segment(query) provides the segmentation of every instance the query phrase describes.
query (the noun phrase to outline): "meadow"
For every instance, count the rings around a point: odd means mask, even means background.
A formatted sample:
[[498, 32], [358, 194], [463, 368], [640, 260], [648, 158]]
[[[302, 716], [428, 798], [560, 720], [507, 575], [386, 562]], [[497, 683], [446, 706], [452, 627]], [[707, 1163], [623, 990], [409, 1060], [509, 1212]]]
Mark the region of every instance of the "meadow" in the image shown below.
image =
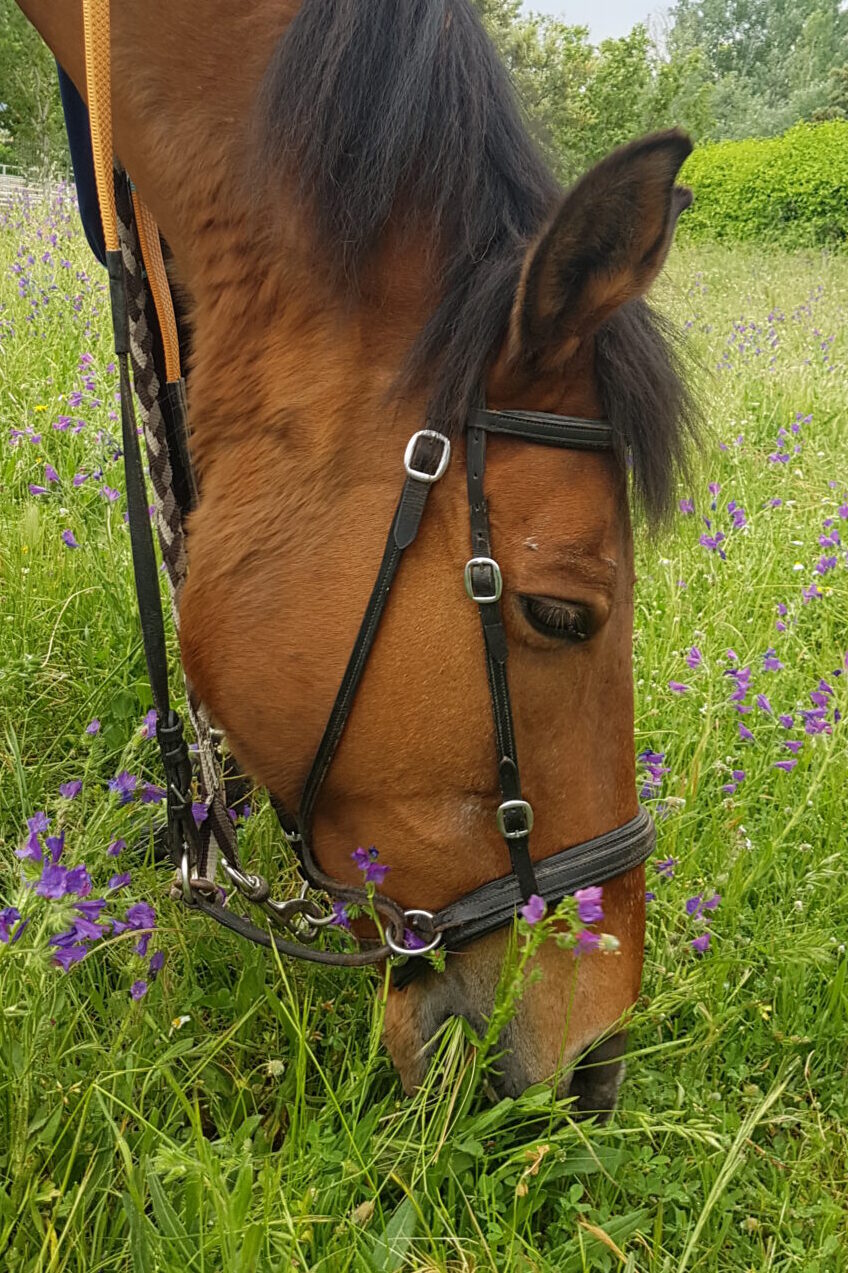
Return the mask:
[[[67, 191], [46, 204], [19, 205], [0, 216], [0, 1267], [13, 1273], [264, 1271], [627, 1273], [835, 1273], [848, 1267], [848, 955], [848, 747], [848, 256], [702, 246], [675, 249], [655, 301], [681, 327], [707, 426], [672, 524], [656, 539], [639, 530], [636, 654], [638, 780], [660, 828], [657, 852], [647, 869], [648, 921], [644, 990], [632, 1023], [628, 1072], [617, 1113], [607, 1126], [575, 1121], [545, 1087], [493, 1104], [486, 1079], [493, 1061], [457, 1022], [446, 1031], [425, 1088], [405, 1099], [381, 1044], [380, 978], [370, 973], [284, 965], [169, 901], [169, 871], [153, 862], [150, 831], [162, 814], [156, 753], [145, 718], [150, 706], [134, 603], [103, 277], [88, 253]], [[294, 873], [259, 793], [239, 814], [244, 854], [282, 878]], [[80, 960], [60, 934], [82, 916], [88, 924]], [[71, 912], [80, 895], [106, 902]]]

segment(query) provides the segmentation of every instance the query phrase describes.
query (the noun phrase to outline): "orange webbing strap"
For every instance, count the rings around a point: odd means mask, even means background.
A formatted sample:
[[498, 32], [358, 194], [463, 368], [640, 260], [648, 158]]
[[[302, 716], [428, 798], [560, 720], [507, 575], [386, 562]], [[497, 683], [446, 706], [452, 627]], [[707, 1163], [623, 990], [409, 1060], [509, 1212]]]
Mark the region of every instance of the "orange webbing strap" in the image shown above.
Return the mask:
[[117, 251], [119, 247], [114, 193], [111, 96], [110, 72], [111, 66], [110, 41], [110, 0], [82, 0], [86, 79], [94, 169], [106, 251]]
[[167, 382], [174, 383], [181, 379], [181, 371], [178, 332], [172, 296], [165, 266], [157, 223], [138, 192], [133, 188], [132, 195], [137, 231], [148, 282], [158, 319], [162, 339]]

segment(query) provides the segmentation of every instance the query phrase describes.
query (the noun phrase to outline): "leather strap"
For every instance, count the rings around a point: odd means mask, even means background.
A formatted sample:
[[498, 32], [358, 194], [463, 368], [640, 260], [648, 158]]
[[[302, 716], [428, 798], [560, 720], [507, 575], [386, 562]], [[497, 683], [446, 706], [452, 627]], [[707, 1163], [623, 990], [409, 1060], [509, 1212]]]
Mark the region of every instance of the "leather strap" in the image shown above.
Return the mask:
[[[581, 888], [605, 883], [642, 865], [655, 849], [656, 832], [652, 817], [643, 807], [629, 823], [535, 863], [539, 895], [551, 906]], [[487, 883], [447, 906], [433, 916], [433, 929], [443, 933], [445, 950], [455, 951], [481, 937], [511, 923], [523, 899], [516, 878], [511, 875]], [[401, 990], [427, 968], [421, 960], [410, 959], [393, 968], [393, 984]]]
[[532, 442], [566, 449], [611, 450], [614, 444], [614, 438], [611, 426], [604, 420], [564, 416], [528, 411], [494, 411], [478, 407], [470, 412], [469, 429], [475, 428]]
[[[539, 890], [529, 850], [529, 827], [523, 805], [507, 675], [508, 646], [499, 599], [501, 584], [500, 571], [492, 557], [488, 510], [484, 489], [486, 454], [486, 434], [481, 428], [472, 427], [467, 432], [466, 463], [471, 535], [472, 559], [466, 572], [473, 594], [480, 598], [477, 603], [482, 627], [495, 733], [497, 772], [503, 802], [508, 802], [511, 808], [503, 813], [502, 828], [513, 871], [525, 901]], [[473, 566], [475, 560], [481, 561], [481, 565]]]

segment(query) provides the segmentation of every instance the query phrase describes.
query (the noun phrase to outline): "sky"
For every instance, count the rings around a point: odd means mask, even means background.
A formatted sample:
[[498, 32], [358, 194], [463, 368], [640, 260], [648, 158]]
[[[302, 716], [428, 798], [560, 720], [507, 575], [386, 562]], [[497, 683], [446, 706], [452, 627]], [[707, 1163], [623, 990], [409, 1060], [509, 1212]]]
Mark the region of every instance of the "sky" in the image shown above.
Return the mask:
[[584, 25], [589, 27], [593, 41], [597, 42], [603, 38], [620, 36], [628, 33], [637, 22], [645, 20], [649, 14], [663, 8], [662, 0], [627, 0], [523, 0], [523, 7], [528, 11], [548, 14], [573, 25]]

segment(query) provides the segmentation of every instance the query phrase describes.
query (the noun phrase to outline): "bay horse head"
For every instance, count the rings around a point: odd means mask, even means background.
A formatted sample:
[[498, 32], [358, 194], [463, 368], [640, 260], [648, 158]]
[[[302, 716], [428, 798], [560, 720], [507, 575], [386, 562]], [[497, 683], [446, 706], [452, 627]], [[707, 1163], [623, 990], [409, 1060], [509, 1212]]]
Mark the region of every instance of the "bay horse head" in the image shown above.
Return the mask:
[[[181, 602], [181, 647], [187, 673], [244, 767], [286, 806], [295, 804], [346, 664], [378, 567], [397, 498], [406, 441], [425, 425], [450, 437], [455, 456], [465, 458], [468, 416], [484, 395], [489, 408], [607, 419], [615, 442], [611, 452], [549, 448], [493, 437], [484, 482], [502, 579], [510, 690], [523, 790], [535, 811], [531, 856], [537, 862], [628, 822], [637, 812], [633, 734], [632, 638], [634, 573], [629, 488], [653, 522], [667, 509], [693, 414], [662, 325], [643, 300], [665, 259], [687, 192], [674, 185], [691, 143], [678, 131], [655, 134], [615, 151], [563, 193], [526, 134], [505, 73], [468, 0], [258, 0], [244, 7], [213, 0], [138, 0], [113, 14], [115, 147], [166, 236], [191, 325], [190, 418], [202, 494], [190, 524], [190, 574]], [[324, 873], [357, 883], [356, 847], [375, 845], [390, 871], [383, 888], [403, 906], [434, 911], [509, 870], [494, 814], [501, 800], [480, 620], [462, 585], [469, 548], [468, 504], [461, 460], [439, 482], [384, 615], [351, 714], [314, 811], [314, 851]], [[621, 1024], [639, 994], [643, 958], [644, 870], [640, 866], [604, 884], [604, 928], [620, 942], [618, 955], [573, 954], [547, 942], [535, 960], [543, 976], [529, 985], [503, 1038], [502, 1089], [510, 1094], [553, 1076], [591, 1108], [610, 1108], [620, 1079]], [[428, 1039], [453, 1014], [479, 1026], [490, 1011], [507, 938], [503, 929], [474, 942], [387, 999], [386, 1042], [408, 1090], [422, 1077]], [[44, 0], [21, 4], [83, 90], [78, 17]], [[600, 1065], [573, 1075], [574, 1061], [601, 1038]]]

